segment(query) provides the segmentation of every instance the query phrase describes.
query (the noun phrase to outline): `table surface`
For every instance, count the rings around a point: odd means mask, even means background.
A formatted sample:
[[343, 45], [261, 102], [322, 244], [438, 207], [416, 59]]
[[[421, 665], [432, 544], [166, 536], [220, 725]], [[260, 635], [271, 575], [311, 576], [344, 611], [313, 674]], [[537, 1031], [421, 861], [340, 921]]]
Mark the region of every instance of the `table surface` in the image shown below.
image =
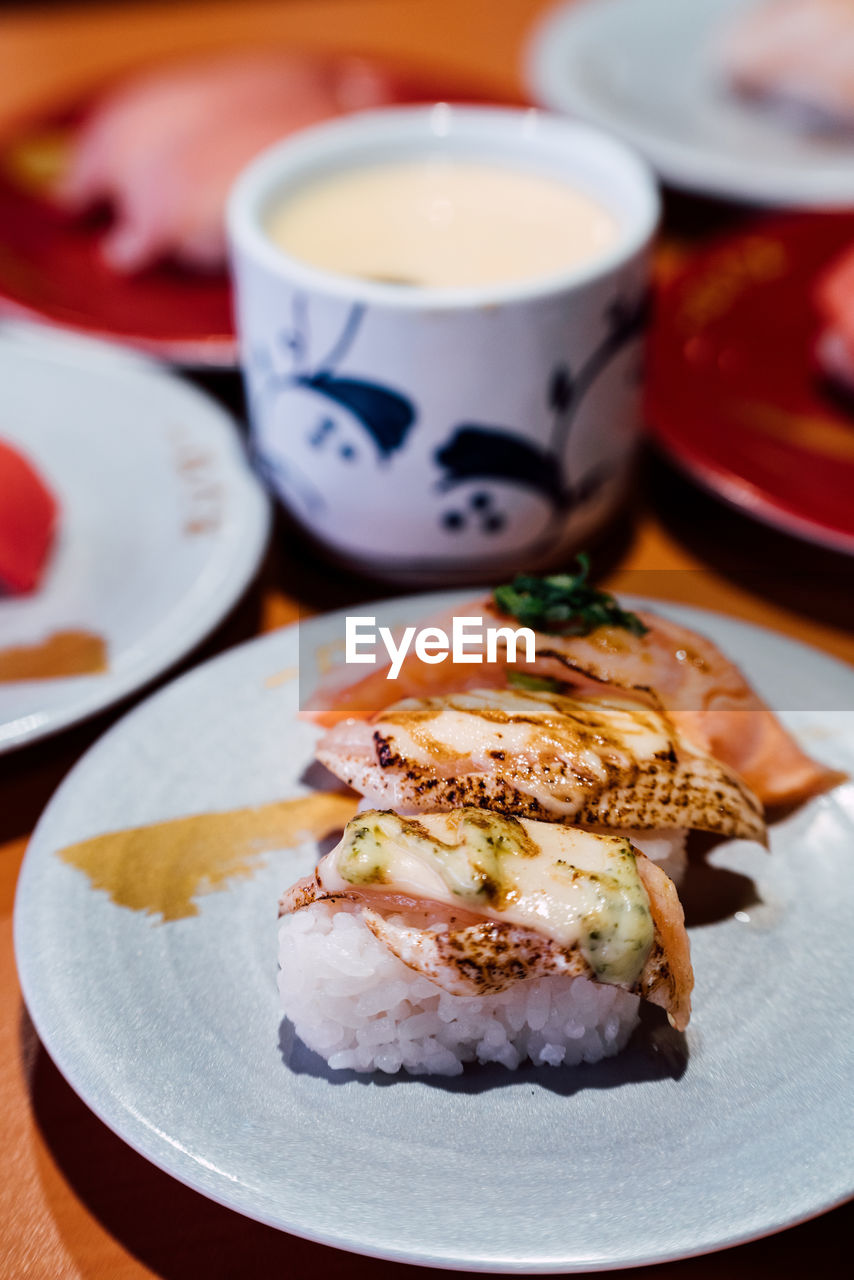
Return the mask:
[[[16, 878], [29, 835], [54, 789], [86, 748], [117, 717], [117, 712], [0, 761], [0, 1132], [6, 1133], [0, 1188], [0, 1277], [107, 1278], [273, 1275], [296, 1279], [315, 1269], [329, 1277], [389, 1280], [428, 1274], [425, 1270], [365, 1259], [299, 1240], [247, 1220], [202, 1198], [151, 1166], [102, 1125], [64, 1082], [37, 1039], [21, 1000], [13, 958], [11, 920]], [[390, 56], [417, 68], [462, 77], [487, 93], [519, 92], [519, 52], [531, 22], [548, 6], [543, 0], [294, 0], [192, 3], [84, 5], [6, 11], [0, 20], [0, 124], [150, 58], [197, 49], [276, 42], [298, 48], [343, 48]], [[690, 602], [773, 627], [854, 663], [852, 562], [763, 528], [701, 494], [652, 455], [645, 460], [635, 506], [597, 551], [609, 586]], [[285, 624], [302, 610], [338, 607], [378, 594], [375, 587], [321, 567], [280, 528], [256, 583], [218, 631], [181, 669], [254, 635]], [[849, 1205], [776, 1236], [716, 1255], [649, 1268], [645, 1274], [675, 1280], [705, 1280], [727, 1270], [732, 1277], [771, 1278], [822, 1270], [840, 1262], [854, 1226], [854, 1209]], [[668, 208], [669, 228], [691, 241], [733, 214], [682, 199]], [[240, 398], [233, 379], [217, 375], [208, 387], [239, 408]]]

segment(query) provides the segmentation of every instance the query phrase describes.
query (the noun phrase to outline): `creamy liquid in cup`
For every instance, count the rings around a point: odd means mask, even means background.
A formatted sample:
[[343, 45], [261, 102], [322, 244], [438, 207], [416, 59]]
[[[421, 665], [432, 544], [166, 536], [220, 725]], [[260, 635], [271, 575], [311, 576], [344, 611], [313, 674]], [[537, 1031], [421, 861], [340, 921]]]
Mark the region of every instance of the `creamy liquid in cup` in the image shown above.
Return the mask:
[[349, 170], [311, 182], [284, 198], [268, 217], [267, 228], [272, 240], [293, 257], [329, 272], [386, 283], [432, 288], [473, 287], [537, 279], [558, 274], [599, 257], [617, 242], [619, 223], [606, 207], [562, 180], [475, 161], [427, 158], [417, 161], [380, 164]]

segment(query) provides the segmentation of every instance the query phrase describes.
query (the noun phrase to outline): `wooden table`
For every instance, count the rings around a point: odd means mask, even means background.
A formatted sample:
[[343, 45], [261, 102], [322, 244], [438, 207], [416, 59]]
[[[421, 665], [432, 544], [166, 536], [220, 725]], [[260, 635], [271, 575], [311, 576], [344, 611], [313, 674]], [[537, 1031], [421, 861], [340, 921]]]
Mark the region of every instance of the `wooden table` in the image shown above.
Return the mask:
[[[155, 1169], [106, 1129], [65, 1084], [37, 1039], [21, 1001], [13, 958], [11, 920], [16, 878], [28, 837], [51, 793], [86, 748], [116, 718], [118, 711], [0, 762], [0, 1129], [5, 1139], [0, 1185], [0, 1277], [92, 1278], [280, 1276], [295, 1280], [315, 1271], [329, 1277], [405, 1280], [428, 1271], [360, 1258], [289, 1237], [220, 1208]], [[156, 56], [198, 49], [273, 42], [306, 48], [345, 48], [391, 56], [426, 70], [444, 70], [501, 95], [518, 89], [519, 50], [530, 22], [547, 6], [542, 0], [292, 0], [200, 3], [184, 1], [168, 5], [95, 5], [6, 13], [0, 21], [0, 125], [33, 107], [90, 85], [105, 75]], [[851, 562], [770, 532], [699, 494], [652, 456], [646, 461], [636, 506], [598, 552], [610, 585], [701, 604], [781, 630], [854, 663], [854, 598]], [[289, 540], [277, 538], [257, 581], [230, 617], [182, 669], [250, 636], [292, 621], [300, 608], [338, 607], [375, 594], [375, 588], [320, 566]], [[757, 1280], [825, 1272], [847, 1255], [854, 1214], [850, 1205], [782, 1234], [717, 1255], [651, 1268], [646, 1275], [701, 1280], [723, 1274]], [[682, 203], [671, 209], [671, 224], [692, 233], [716, 214]], [[235, 381], [217, 376], [210, 388], [239, 406]]]

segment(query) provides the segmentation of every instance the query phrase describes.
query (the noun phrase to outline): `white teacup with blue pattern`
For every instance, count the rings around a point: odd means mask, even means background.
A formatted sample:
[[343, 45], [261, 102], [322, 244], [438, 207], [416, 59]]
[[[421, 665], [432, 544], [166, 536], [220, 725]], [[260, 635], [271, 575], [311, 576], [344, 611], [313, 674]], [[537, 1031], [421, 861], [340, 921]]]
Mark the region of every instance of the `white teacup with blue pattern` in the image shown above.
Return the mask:
[[[248, 394], [254, 451], [259, 467], [288, 510], [322, 547], [344, 562], [373, 575], [416, 580], [483, 579], [556, 561], [579, 546], [610, 516], [623, 496], [639, 429], [639, 361], [648, 292], [649, 248], [660, 211], [655, 184], [643, 162], [621, 144], [594, 129], [533, 111], [439, 106], [391, 109], [356, 115], [307, 130], [262, 153], [241, 176], [230, 197], [229, 230], [242, 361]], [[618, 229], [612, 246], [570, 270], [529, 282], [438, 290], [335, 275], [297, 260], [275, 244], [268, 230], [270, 215], [292, 191], [346, 168], [438, 155], [521, 169], [564, 180], [611, 211]]]

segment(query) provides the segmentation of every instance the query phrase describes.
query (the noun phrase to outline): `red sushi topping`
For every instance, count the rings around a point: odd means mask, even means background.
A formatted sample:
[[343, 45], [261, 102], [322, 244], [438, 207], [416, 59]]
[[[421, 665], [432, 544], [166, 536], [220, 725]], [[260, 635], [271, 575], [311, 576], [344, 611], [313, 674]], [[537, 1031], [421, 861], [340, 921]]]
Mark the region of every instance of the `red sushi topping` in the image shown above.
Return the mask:
[[12, 592], [29, 592], [38, 585], [45, 567], [56, 529], [58, 508], [56, 500], [30, 461], [10, 445], [0, 440], [0, 589]]
[[849, 355], [854, 359], [854, 245], [833, 261], [817, 281], [815, 292], [815, 303], [824, 321], [840, 336]]

